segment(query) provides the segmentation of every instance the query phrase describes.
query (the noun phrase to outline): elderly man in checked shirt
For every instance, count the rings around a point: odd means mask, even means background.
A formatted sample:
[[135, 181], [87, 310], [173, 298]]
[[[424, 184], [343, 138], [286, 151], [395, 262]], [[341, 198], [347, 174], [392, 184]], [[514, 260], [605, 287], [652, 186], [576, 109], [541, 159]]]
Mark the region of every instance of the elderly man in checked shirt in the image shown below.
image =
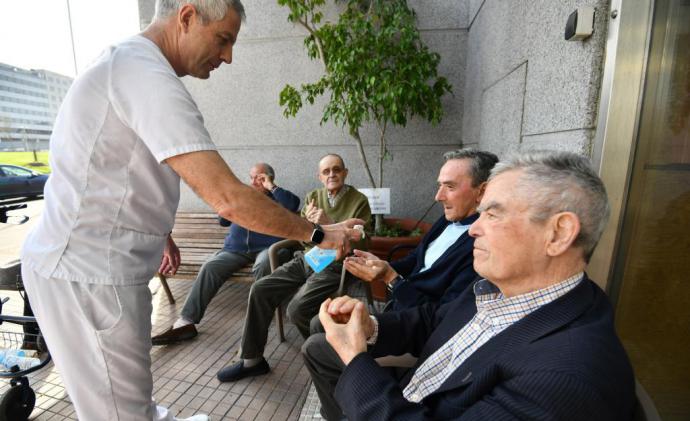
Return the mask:
[[[634, 404], [634, 379], [629, 360], [614, 330], [613, 311], [603, 291], [583, 273], [608, 218], [609, 208], [605, 188], [584, 157], [566, 152], [535, 152], [516, 157], [495, 167], [478, 210], [481, 215], [468, 231], [474, 238], [474, 268], [483, 278], [452, 302], [439, 306], [428, 305], [371, 317], [362, 303], [345, 296], [323, 302], [319, 314], [327, 339], [344, 364], [342, 375], [332, 378], [335, 396], [348, 420], [455, 419], [495, 420], [499, 419], [606, 420], [632, 419]], [[374, 358], [384, 355], [398, 355], [408, 352], [419, 357], [417, 365], [400, 378], [376, 364]]]

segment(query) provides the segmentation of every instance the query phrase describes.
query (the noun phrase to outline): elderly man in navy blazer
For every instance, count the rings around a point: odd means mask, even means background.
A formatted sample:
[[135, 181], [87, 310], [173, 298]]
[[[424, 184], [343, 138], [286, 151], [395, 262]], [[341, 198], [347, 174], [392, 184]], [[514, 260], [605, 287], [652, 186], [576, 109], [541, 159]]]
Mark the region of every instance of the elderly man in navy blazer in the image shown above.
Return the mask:
[[[483, 278], [453, 301], [441, 306], [427, 305], [370, 317], [363, 303], [345, 296], [324, 302], [319, 313], [327, 339], [346, 366], [335, 388], [335, 397], [349, 420], [426, 419], [482, 419], [623, 420], [632, 418], [634, 403], [634, 379], [629, 360], [614, 330], [613, 311], [603, 291], [583, 273], [608, 218], [609, 208], [604, 186], [585, 158], [566, 152], [534, 152], [495, 166], [480, 206], [480, 217], [469, 230], [474, 242], [474, 267]], [[415, 367], [400, 379], [376, 364], [374, 357], [409, 352], [420, 357]]]
[[416, 248], [407, 256], [391, 263], [379, 259], [371, 253], [354, 250], [355, 256], [345, 260], [345, 268], [357, 277], [365, 281], [380, 280], [386, 284], [390, 292], [390, 302], [386, 309], [397, 310], [412, 307], [426, 303], [443, 303], [451, 301], [466, 289], [478, 277], [472, 266], [473, 239], [467, 232], [468, 228], [478, 217], [476, 209], [480, 202], [491, 170], [498, 161], [497, 156], [489, 152], [469, 148], [449, 152], [444, 155], [445, 162], [438, 175], [438, 188], [434, 199], [443, 206], [444, 214], [434, 224]]

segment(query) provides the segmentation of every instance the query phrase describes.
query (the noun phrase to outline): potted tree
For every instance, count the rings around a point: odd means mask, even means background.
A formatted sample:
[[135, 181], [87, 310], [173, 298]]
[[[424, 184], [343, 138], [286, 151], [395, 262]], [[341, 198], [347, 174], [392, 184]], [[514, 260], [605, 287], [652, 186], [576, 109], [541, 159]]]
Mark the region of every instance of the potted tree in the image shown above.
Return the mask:
[[[288, 20], [304, 27], [308, 34], [304, 40], [309, 58], [322, 62], [323, 74], [319, 81], [302, 84], [299, 89], [287, 84], [281, 92], [279, 102], [286, 117], [294, 117], [303, 106], [305, 101], [312, 105], [320, 95], [328, 95], [329, 99], [323, 110], [321, 124], [330, 121], [345, 128], [355, 143], [371, 188], [380, 188], [384, 186], [383, 165], [391, 156], [387, 146], [387, 130], [391, 125], [404, 127], [412, 116], [420, 116], [434, 125], [441, 120], [443, 112], [441, 99], [444, 94], [451, 92], [451, 86], [445, 78], [436, 74], [440, 56], [425, 46], [416, 27], [416, 14], [408, 6], [406, 0], [344, 0], [344, 9], [336, 22], [324, 22], [322, 9], [326, 4], [326, 0], [278, 0], [278, 4], [289, 8]], [[378, 150], [377, 154], [378, 184], [374, 178], [365, 151], [360, 130], [366, 124], [373, 124], [377, 129]], [[386, 229], [382, 215], [376, 215], [375, 224], [376, 234], [393, 234], [396, 221], [403, 229], [411, 223], [393, 220]], [[374, 235], [372, 247], [380, 257], [385, 258], [386, 251], [376, 243], [380, 240]], [[416, 224], [422, 233], [429, 229], [429, 224]], [[405, 241], [416, 244], [422, 238], [418, 235]], [[406, 240], [396, 239], [395, 244]], [[411, 226], [419, 222], [412, 220]]]

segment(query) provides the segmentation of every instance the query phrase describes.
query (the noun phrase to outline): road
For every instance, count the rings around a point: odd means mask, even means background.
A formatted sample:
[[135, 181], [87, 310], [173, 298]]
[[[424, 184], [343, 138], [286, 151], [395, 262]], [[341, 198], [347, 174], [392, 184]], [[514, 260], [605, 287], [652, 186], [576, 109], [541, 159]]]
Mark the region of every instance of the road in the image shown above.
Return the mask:
[[16, 216], [24, 215], [29, 217], [28, 221], [21, 225], [4, 224], [0, 223], [0, 264], [18, 258], [21, 246], [28, 232], [37, 222], [44, 207], [44, 201], [42, 200], [27, 202], [28, 208], [10, 212], [9, 215]]

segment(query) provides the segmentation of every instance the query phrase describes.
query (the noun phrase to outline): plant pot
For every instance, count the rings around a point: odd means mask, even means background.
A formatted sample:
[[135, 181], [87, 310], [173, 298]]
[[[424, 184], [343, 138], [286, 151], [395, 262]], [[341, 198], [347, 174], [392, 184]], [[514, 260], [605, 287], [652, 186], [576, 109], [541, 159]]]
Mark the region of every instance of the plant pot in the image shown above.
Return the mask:
[[[416, 226], [421, 229], [422, 234], [418, 236], [392, 237], [371, 236], [369, 244], [369, 251], [381, 259], [385, 260], [388, 259], [390, 251], [396, 246], [401, 245], [411, 246], [395, 252], [393, 256], [390, 256], [391, 260], [396, 260], [406, 256], [419, 244], [424, 235], [428, 232], [432, 225], [426, 222], [421, 222]], [[392, 225], [399, 223], [402, 229], [410, 231], [414, 229], [418, 220], [407, 218], [385, 218], [384, 221], [387, 225]], [[379, 281], [371, 282], [372, 297], [379, 301], [386, 301], [386, 295], [387, 291], [384, 283]]]

